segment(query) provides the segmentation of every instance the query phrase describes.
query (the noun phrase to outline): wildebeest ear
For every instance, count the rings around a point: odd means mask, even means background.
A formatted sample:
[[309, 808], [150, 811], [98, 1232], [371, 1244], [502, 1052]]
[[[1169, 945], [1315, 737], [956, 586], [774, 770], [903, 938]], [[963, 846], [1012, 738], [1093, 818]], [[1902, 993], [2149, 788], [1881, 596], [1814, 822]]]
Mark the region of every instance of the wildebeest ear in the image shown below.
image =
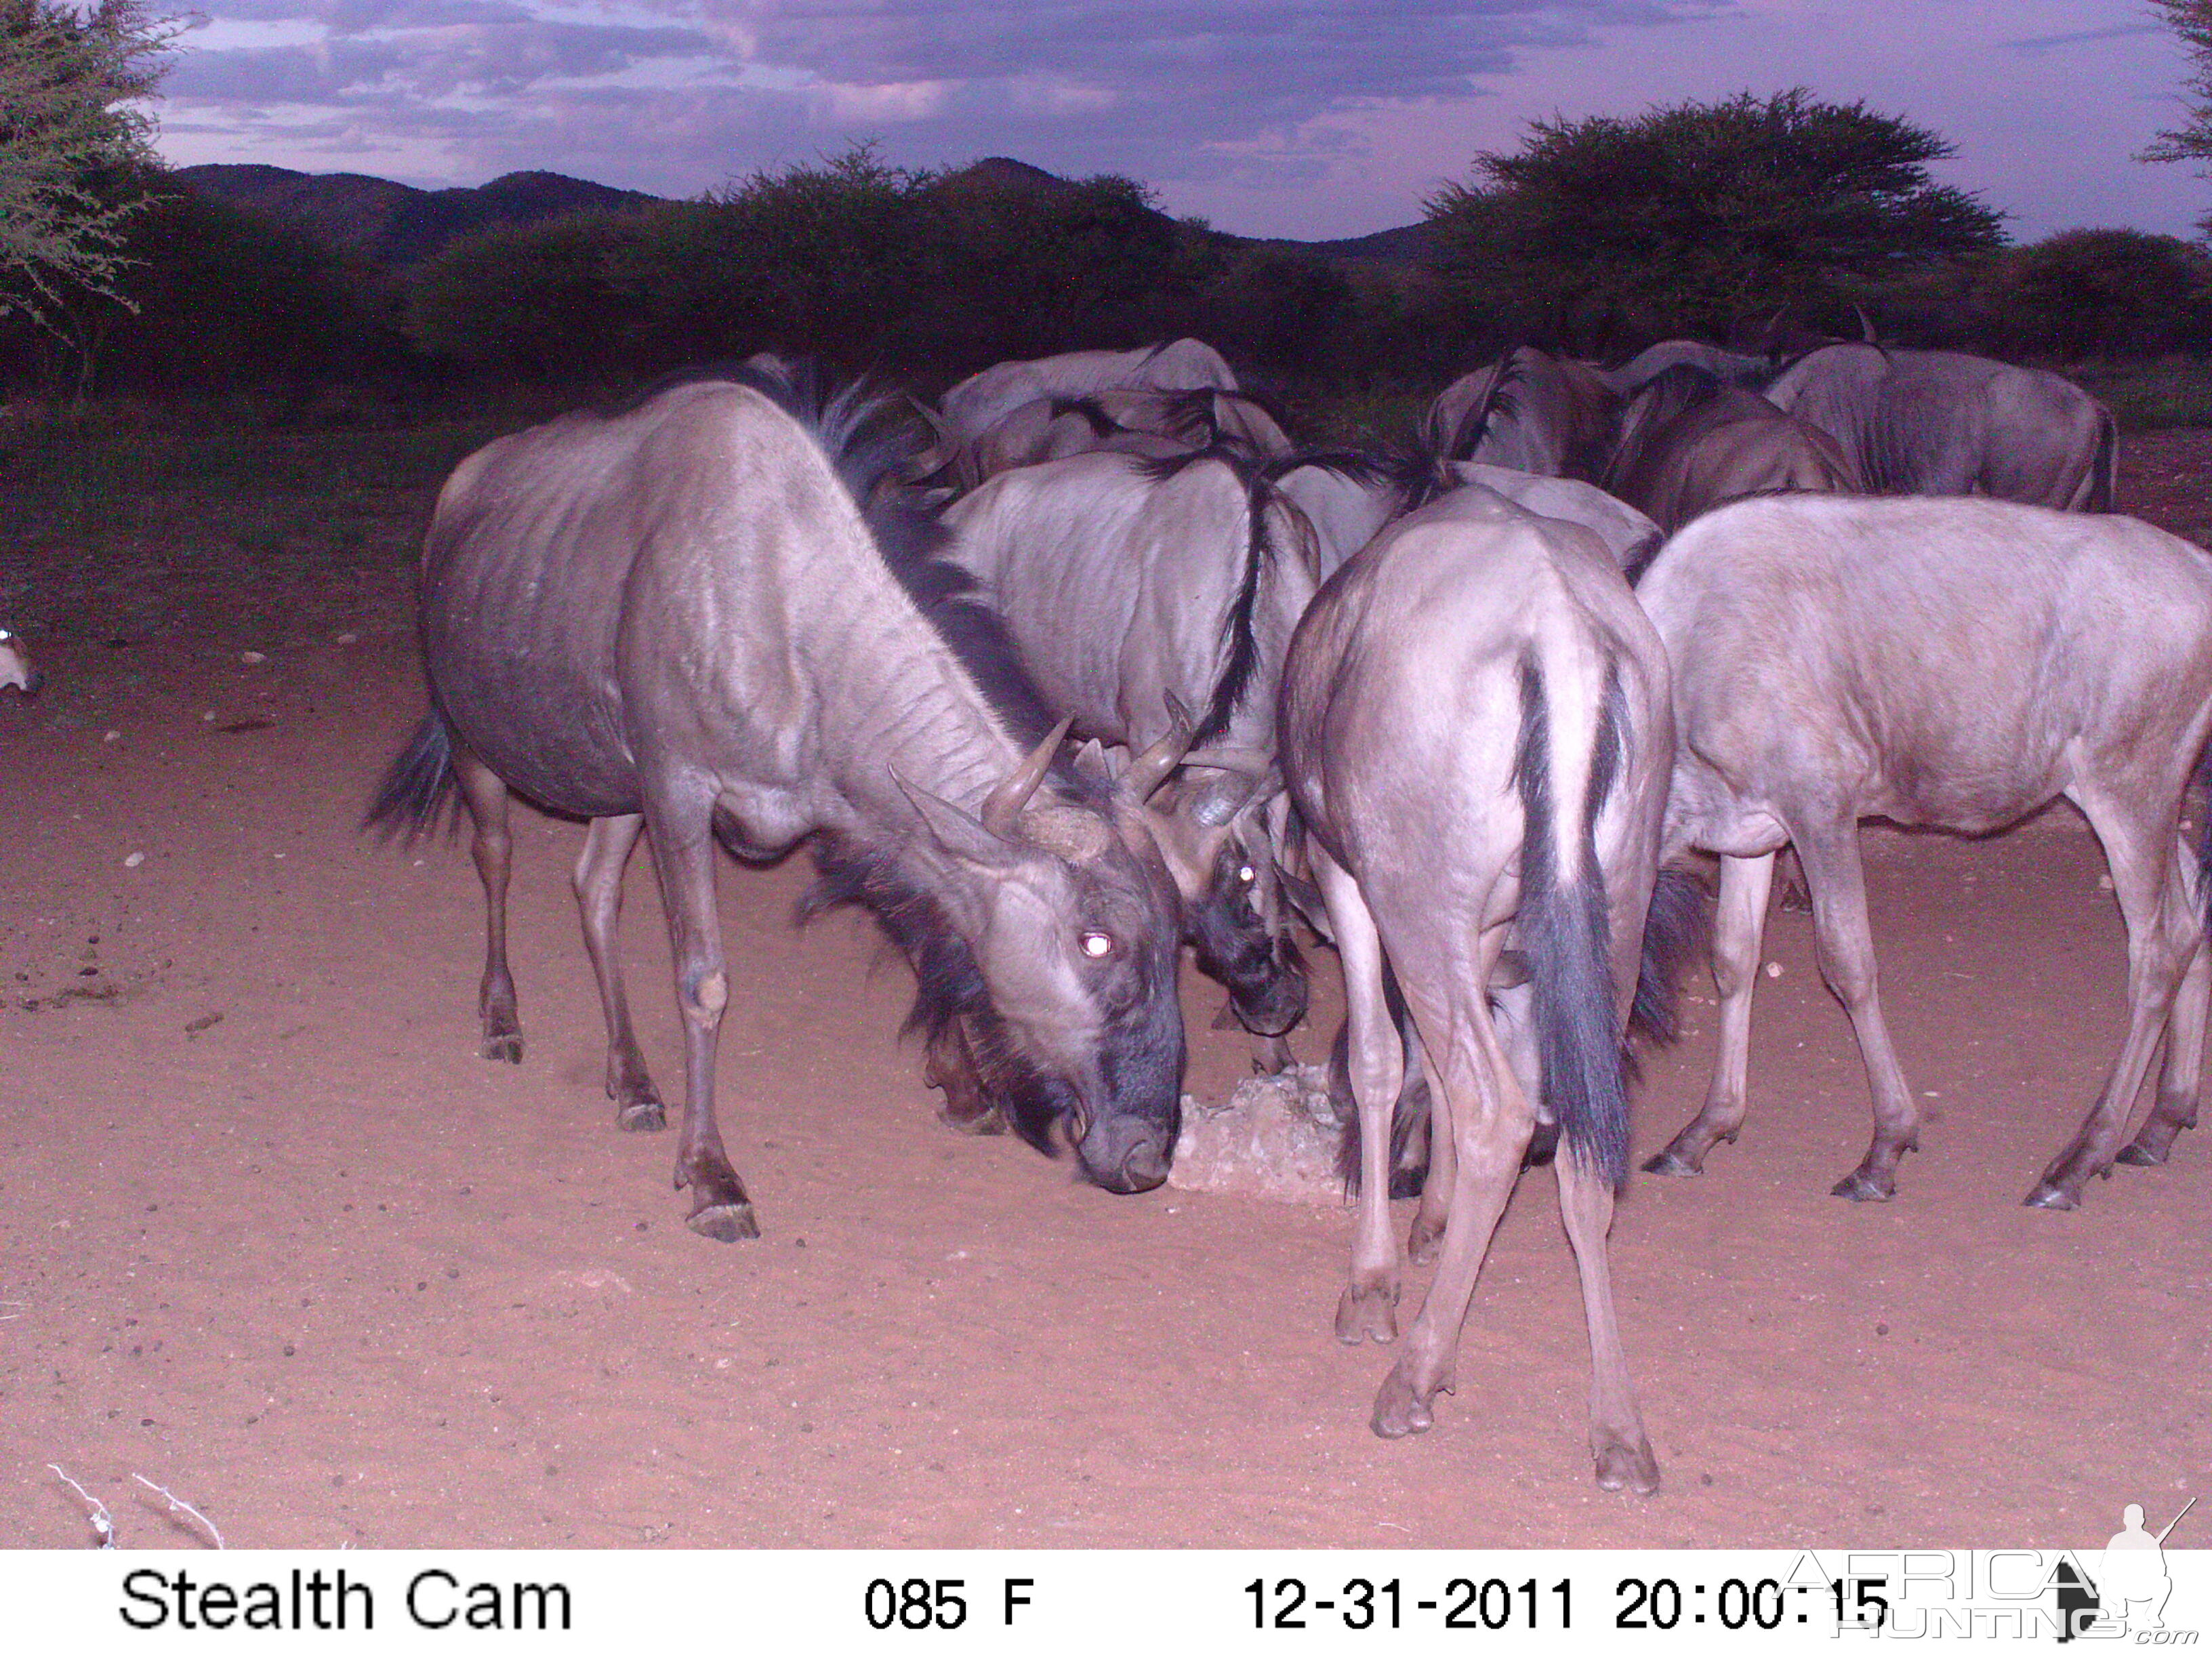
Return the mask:
[[1018, 849], [975, 817], [957, 805], [908, 782], [892, 768], [890, 776], [919, 814], [930, 836], [944, 851], [974, 864], [1000, 868], [1018, 857]]

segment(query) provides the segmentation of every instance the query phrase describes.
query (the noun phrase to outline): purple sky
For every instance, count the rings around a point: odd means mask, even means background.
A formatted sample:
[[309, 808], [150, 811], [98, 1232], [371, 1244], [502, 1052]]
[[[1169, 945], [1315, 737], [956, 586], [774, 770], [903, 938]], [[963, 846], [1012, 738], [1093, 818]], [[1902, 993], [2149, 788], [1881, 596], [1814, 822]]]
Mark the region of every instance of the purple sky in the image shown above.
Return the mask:
[[1008, 154], [1064, 173], [1127, 173], [1153, 185], [1165, 207], [1243, 234], [1326, 239], [1413, 222], [1424, 198], [1484, 149], [1516, 149], [1533, 118], [1633, 112], [1649, 106], [1802, 85], [1934, 128], [1960, 149], [1940, 176], [1980, 192], [2023, 240], [2081, 225], [2127, 225], [2187, 235], [2212, 204], [2212, 181], [2131, 159], [2160, 128], [2176, 123], [2185, 60], [2143, 0], [1137, 0], [1125, 3], [1030, 3], [988, 0], [199, 0], [205, 23], [190, 33], [160, 110], [162, 150], [173, 162], [264, 161], [313, 172], [359, 171], [426, 185], [479, 183], [507, 171], [538, 167], [676, 197], [875, 137], [892, 161], [925, 167]]

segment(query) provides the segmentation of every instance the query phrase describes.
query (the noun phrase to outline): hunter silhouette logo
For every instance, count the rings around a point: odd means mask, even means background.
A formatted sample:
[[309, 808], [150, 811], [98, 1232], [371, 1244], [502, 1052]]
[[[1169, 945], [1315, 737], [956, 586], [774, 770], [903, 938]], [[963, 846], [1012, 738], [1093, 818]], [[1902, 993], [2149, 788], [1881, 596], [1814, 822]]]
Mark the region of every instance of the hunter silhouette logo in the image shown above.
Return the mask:
[[2162, 1531], [2154, 1535], [2145, 1529], [2142, 1506], [2130, 1503], [2123, 1511], [2123, 1529], [2109, 1539], [2094, 1577], [2086, 1580], [2063, 1561], [2053, 1576], [2062, 1626], [2058, 1641], [2070, 1642], [2095, 1626], [2138, 1633], [2165, 1631], [2161, 1614], [2172, 1589], [2161, 1546], [2196, 1504], [2193, 1496]]

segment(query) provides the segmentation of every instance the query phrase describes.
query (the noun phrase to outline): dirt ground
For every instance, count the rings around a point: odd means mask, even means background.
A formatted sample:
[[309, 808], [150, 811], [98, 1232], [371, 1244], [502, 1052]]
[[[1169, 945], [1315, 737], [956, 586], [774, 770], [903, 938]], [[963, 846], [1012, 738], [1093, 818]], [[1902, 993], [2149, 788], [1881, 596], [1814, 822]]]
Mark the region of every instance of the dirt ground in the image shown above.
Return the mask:
[[[1827, 1195], [1868, 1136], [1867, 1088], [1846, 1021], [1814, 970], [1808, 918], [1776, 917], [1754, 1032], [1753, 1118], [1699, 1180], [1635, 1179], [1613, 1234], [1622, 1325], [1664, 1480], [1647, 1500], [1597, 1492], [1583, 1445], [1588, 1358], [1551, 1177], [1525, 1179], [1477, 1291], [1454, 1396], [1427, 1436], [1385, 1443], [1365, 1424], [1389, 1354], [1340, 1347], [1328, 1327], [1348, 1249], [1348, 1213], [1176, 1192], [1113, 1198], [1014, 1142], [951, 1134], [896, 1033], [909, 987], [859, 916], [792, 928], [804, 860], [722, 881], [734, 991], [723, 1045], [726, 1133], [761, 1211], [764, 1237], [729, 1248], [690, 1235], [669, 1185], [670, 1137], [618, 1134], [600, 1091], [599, 1018], [566, 883], [580, 830], [524, 814], [512, 922], [529, 1052], [519, 1068], [476, 1058], [480, 898], [463, 849], [378, 848], [354, 832], [369, 786], [420, 712], [402, 561], [428, 499], [413, 486], [369, 501], [370, 523], [274, 575], [230, 525], [179, 513], [98, 554], [26, 531], [0, 554], [0, 584], [52, 677], [39, 702], [0, 701], [0, 1544], [88, 1543], [84, 1507], [49, 1463], [106, 1499], [128, 1547], [196, 1542], [134, 1473], [199, 1506], [237, 1546], [2090, 1546], [2131, 1500], [2168, 1516], [2208, 1484], [2212, 1140], [2185, 1135], [2166, 1168], [2120, 1170], [2071, 1215], [2025, 1210], [2019, 1200], [2094, 1095], [2122, 1030], [2122, 937], [2095, 842], [2065, 807], [1987, 844], [1869, 830], [1871, 891], [1893, 1030], [1929, 1121], [1893, 1204], [1856, 1206]], [[2170, 433], [2130, 444], [2129, 501], [2199, 535], [2212, 515], [2212, 436]], [[681, 1077], [657, 902], [642, 860], [633, 872], [627, 945], [647, 1048], [665, 1084]], [[1713, 1052], [1709, 1006], [1689, 1039], [1645, 1066], [1636, 1144], [1652, 1152], [1694, 1110]], [[1194, 1091], [1218, 1098], [1248, 1064], [1242, 1042], [1206, 1030], [1219, 994], [1189, 976]]]

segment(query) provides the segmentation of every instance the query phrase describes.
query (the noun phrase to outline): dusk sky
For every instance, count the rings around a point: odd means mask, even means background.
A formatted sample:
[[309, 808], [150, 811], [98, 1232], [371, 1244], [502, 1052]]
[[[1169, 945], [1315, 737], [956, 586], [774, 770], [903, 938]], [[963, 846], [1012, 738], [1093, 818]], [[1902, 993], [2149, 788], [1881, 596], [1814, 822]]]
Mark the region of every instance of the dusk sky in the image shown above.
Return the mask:
[[423, 185], [474, 185], [514, 169], [544, 169], [674, 197], [876, 137], [888, 160], [918, 167], [1009, 155], [1067, 175], [1125, 173], [1153, 186], [1164, 207], [1237, 233], [1316, 239], [1357, 234], [1418, 220], [1423, 198], [1483, 150], [1518, 149], [1528, 122], [1802, 86], [1931, 127], [1959, 148], [1938, 176], [1979, 192], [2021, 240], [2079, 226], [2126, 225], [2186, 235], [2212, 204], [2212, 185], [2184, 166], [2138, 164], [2133, 155], [2179, 117], [2186, 59], [2143, 0], [1496, 0], [1431, 5], [1401, 0], [1164, 0], [1067, 4], [997, 0], [204, 0], [159, 110], [162, 150], [173, 162], [263, 161], [314, 172], [362, 172]]

